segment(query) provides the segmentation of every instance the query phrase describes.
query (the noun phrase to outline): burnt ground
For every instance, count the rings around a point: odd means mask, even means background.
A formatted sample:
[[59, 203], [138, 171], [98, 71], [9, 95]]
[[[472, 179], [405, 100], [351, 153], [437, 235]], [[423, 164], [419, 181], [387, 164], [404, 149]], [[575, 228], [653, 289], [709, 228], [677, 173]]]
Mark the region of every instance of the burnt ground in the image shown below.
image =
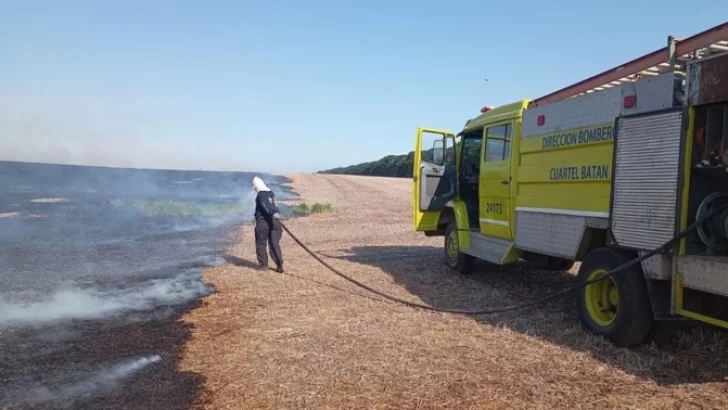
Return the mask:
[[[250, 174], [106, 169], [100, 168], [0, 163], [0, 368], [0, 408], [45, 409], [190, 409], [204, 397], [205, 376], [180, 369], [179, 362], [194, 328], [180, 317], [205, 302], [204, 298], [216, 290], [200, 280], [203, 271], [224, 261], [222, 257], [237, 237], [237, 227], [251, 218]], [[267, 179], [282, 192], [280, 180]]]
[[[31, 299], [45, 304], [22, 323], [6, 323], [0, 330], [0, 404], [17, 403], [18, 408], [137, 409], [156, 408], [189, 409], [201, 393], [204, 380], [201, 375], [177, 370], [183, 347], [191, 333], [191, 325], [181, 322], [180, 316], [202, 303], [198, 298], [214, 292], [214, 288], [200, 283], [201, 270], [216, 265], [232, 237], [232, 228], [217, 228], [151, 236], [146, 241], [138, 240], [109, 244], [17, 245], [2, 247], [0, 258], [2, 266], [12, 265], [14, 269], [4, 269], [5, 296], [18, 306]], [[118, 367], [157, 355], [162, 359], [138, 369], [123, 370]], [[48, 296], [59, 287], [74, 289], [69, 298], [47, 302]], [[28, 270], [17, 266], [38, 266], [33, 275], [27, 275]], [[56, 309], [56, 315], [46, 320], [47, 309]], [[10, 320], [0, 312], [0, 322]], [[100, 313], [89, 316], [95, 309], [103, 309]], [[98, 298], [85, 300], [89, 293]], [[71, 278], [71, 271], [79, 273]]]
[[[4, 403], [11, 403], [8, 408], [17, 409], [50, 409], [63, 408], [86, 409], [190, 409], [203, 393], [205, 378], [198, 373], [179, 371], [178, 364], [181, 352], [191, 333], [191, 325], [182, 323], [178, 316], [202, 302], [195, 302], [175, 308], [175, 313], [168, 317], [116, 325], [110, 325], [100, 322], [80, 322], [37, 330], [18, 329], [2, 335], [0, 339], [1, 360], [4, 369], [1, 382], [5, 392]], [[104, 370], [114, 365], [127, 363], [132, 358], [153, 357], [159, 355], [161, 360], [127, 377], [104, 376]]]

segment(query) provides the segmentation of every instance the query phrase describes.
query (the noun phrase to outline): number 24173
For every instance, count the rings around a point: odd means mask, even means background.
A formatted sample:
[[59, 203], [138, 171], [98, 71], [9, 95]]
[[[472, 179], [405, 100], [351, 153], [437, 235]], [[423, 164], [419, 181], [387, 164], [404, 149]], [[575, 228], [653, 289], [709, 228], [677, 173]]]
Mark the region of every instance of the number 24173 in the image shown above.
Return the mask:
[[498, 203], [486, 203], [486, 213], [498, 214], [502, 214], [503, 212], [502, 204]]

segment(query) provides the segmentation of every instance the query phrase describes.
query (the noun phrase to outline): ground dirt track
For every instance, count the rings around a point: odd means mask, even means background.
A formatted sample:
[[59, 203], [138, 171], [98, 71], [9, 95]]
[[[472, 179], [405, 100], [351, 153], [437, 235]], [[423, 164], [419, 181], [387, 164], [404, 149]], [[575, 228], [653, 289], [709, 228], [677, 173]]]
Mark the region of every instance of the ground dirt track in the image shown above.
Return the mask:
[[[728, 339], [724, 334], [702, 328], [680, 336], [664, 349], [623, 350], [585, 334], [577, 324], [573, 297], [567, 295], [543, 307], [492, 316], [466, 317], [417, 310], [383, 301], [341, 279], [316, 262], [284, 234], [285, 274], [253, 272], [254, 252], [251, 226], [241, 230], [239, 243], [228, 252], [227, 263], [207, 271], [205, 277], [218, 291], [184, 318], [194, 326], [193, 336], [186, 346], [180, 370], [204, 375], [205, 387], [199, 396], [199, 407], [213, 409], [270, 409], [291, 408], [336, 409], [635, 409], [728, 408]], [[565, 287], [572, 279], [571, 274], [540, 271], [522, 264], [502, 269], [484, 264], [473, 277], [465, 277], [447, 270], [442, 263], [442, 238], [428, 238], [411, 230], [411, 180], [345, 176], [293, 175], [291, 185], [305, 203], [331, 202], [336, 211], [285, 222], [299, 238], [334, 266], [373, 287], [401, 298], [440, 307], [471, 309], [494, 308], [530, 300]]]

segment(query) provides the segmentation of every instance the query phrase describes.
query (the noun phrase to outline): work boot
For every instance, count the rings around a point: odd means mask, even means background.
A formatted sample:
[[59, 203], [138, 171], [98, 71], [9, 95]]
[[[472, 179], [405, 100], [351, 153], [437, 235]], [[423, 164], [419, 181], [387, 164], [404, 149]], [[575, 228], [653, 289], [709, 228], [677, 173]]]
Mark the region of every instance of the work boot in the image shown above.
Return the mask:
[[276, 272], [280, 273], [284, 273], [284, 271], [282, 265], [278, 265], [276, 268]]

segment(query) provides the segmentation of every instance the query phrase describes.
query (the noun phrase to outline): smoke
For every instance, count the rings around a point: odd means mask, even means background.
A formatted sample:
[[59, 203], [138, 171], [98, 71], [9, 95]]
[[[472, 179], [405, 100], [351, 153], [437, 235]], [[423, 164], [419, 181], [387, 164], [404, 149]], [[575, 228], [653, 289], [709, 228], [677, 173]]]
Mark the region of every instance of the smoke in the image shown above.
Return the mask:
[[[0, 409], [3, 398], [15, 397], [16, 401], [53, 402], [53, 407], [106, 391], [116, 389], [121, 381], [160, 359], [154, 356], [108, 366], [109, 355], [90, 358], [102, 371], [78, 374], [79, 363], [49, 358], [94, 342], [93, 335], [68, 325], [76, 321], [100, 321], [103, 329], [109, 330], [142, 321], [157, 320], [174, 314], [190, 302], [213, 293], [214, 289], [201, 281], [200, 270], [215, 264], [231, 237], [231, 225], [253, 220], [254, 194], [249, 173], [100, 168], [0, 162], [0, 333], [0, 345], [14, 350], [5, 357], [0, 354], [0, 367], [7, 365], [7, 375], [0, 375]], [[258, 174], [282, 198], [288, 194], [272, 175]]]
[[59, 290], [45, 299], [29, 302], [12, 302], [0, 296], [0, 328], [14, 326], [42, 326], [72, 320], [90, 320], [107, 319], [128, 313], [153, 310], [157, 308], [175, 306], [212, 293], [212, 288], [200, 281], [197, 275], [183, 274], [168, 278], [151, 280], [138, 287], [114, 291], [103, 291], [96, 288], [68, 288]]
[[53, 402], [57, 404], [65, 404], [65, 407], [71, 407], [75, 400], [108, 392], [117, 387], [121, 382], [143, 369], [162, 360], [158, 354], [131, 360], [107, 367], [92, 373], [83, 375], [66, 375], [55, 380], [50, 380], [43, 385], [12, 390], [6, 399], [8, 403], [16, 402], [32, 404], [37, 404], [47, 402]]

